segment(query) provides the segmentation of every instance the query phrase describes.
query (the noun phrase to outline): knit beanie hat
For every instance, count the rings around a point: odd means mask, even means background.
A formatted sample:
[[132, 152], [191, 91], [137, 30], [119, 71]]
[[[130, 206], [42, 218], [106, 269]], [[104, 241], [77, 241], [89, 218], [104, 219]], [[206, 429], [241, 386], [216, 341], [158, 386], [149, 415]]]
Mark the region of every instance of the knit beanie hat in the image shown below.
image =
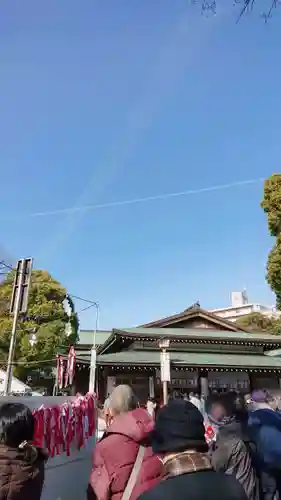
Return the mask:
[[251, 400], [256, 403], [266, 403], [273, 399], [272, 398], [272, 397], [267, 391], [263, 390], [256, 390], [252, 392]]
[[208, 449], [205, 438], [205, 431], [202, 414], [192, 403], [184, 400], [170, 400], [168, 404], [159, 410], [154, 429], [150, 434], [152, 449], [155, 454], [160, 454], [172, 452], [177, 452], [189, 450], [207, 451]]

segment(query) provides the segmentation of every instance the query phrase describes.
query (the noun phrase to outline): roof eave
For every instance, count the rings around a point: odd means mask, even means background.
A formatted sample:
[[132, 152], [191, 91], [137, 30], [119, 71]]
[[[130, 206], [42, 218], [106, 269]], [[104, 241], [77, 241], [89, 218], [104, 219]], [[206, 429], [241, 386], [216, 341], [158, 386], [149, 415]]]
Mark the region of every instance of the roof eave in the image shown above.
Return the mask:
[[184, 311], [183, 312], [158, 320], [150, 322], [139, 326], [143, 328], [158, 327], [163, 327], [167, 326], [186, 320], [190, 319], [193, 317], [202, 317], [203, 319], [207, 319], [212, 321], [218, 325], [227, 327], [226, 329], [233, 331], [237, 331], [248, 332], [248, 330], [244, 328], [240, 327], [235, 323], [229, 321], [223, 318], [221, 318], [203, 309], [196, 309], [192, 310]]
[[[261, 340], [248, 338], [246, 339], [242, 339], [238, 337], [234, 337], [230, 339], [223, 336], [217, 336], [214, 338], [211, 337], [210, 330], [207, 328], [206, 337], [199, 338], [188, 334], [185, 340], [182, 336], [176, 337], [177, 336], [170, 337], [171, 342], [175, 341], [179, 341], [187, 343], [202, 343], [204, 340], [208, 343], [219, 343], [230, 344], [234, 343], [238, 344], [246, 344], [244, 343], [263, 345], [281, 345], [281, 337], [280, 340], [273, 338], [269, 340], [264, 340], [261, 334]], [[127, 332], [126, 330], [122, 330], [116, 329], [115, 332], [116, 336], [120, 337], [131, 338], [133, 341], [138, 339], [152, 341], [156, 340], [160, 340], [160, 338], [168, 338], [170, 334], [166, 333], [165, 335], [165, 329], [163, 329], [163, 336], [160, 337], [159, 335], [153, 333], [149, 333], [149, 328], [147, 333], [139, 333]], [[190, 329], [186, 329], [187, 333]], [[249, 332], [242, 332], [245, 333], [251, 333]]]
[[107, 349], [115, 342], [116, 338], [115, 332], [113, 328], [112, 333], [109, 337], [105, 342], [105, 343], [97, 347], [97, 354], [101, 354], [105, 352], [106, 352]]
[[112, 331], [112, 333], [105, 343], [97, 347], [97, 353], [98, 355], [103, 354], [105, 354], [110, 347], [119, 339], [121, 338], [121, 337], [120, 333], [123, 331], [113, 328]]
[[[281, 371], [281, 364], [280, 367], [265, 366], [255, 365], [247, 366], [232, 364], [234, 365], [228, 365], [226, 368], [231, 371], [232, 369], [235, 370], [251, 371], [256, 370], [262, 371], [266, 370], [277, 371]], [[223, 365], [211, 364], [202, 364], [202, 368], [210, 370], [218, 371], [225, 368]], [[181, 361], [173, 361], [172, 365], [176, 367], [193, 366]]]
[[[260, 372], [267, 371], [281, 372], [281, 367], [266, 366], [252, 365], [253, 366], [233, 365], [225, 367], [214, 364], [203, 364], [199, 366], [193, 364], [180, 361], [172, 361], [171, 364], [171, 368], [183, 368], [187, 367], [188, 369], [197, 370], [203, 369], [207, 370], [220, 371], [225, 371], [227, 367], [228, 371], [234, 370], [250, 372], [256, 370]], [[133, 363], [126, 361], [103, 361], [97, 360], [97, 366], [108, 366], [117, 367], [115, 366], [131, 367]], [[159, 369], [161, 363], [153, 363], [144, 361], [142, 362], [134, 363], [134, 367], [141, 367], [139, 368], [147, 367], [152, 368]], [[83, 361], [84, 364], [88, 364], [87, 363]]]
[[[101, 361], [97, 359], [97, 365], [100, 366], [122, 366], [132, 366], [132, 362], [124, 361]], [[146, 367], [144, 366], [154, 367], [156, 368], [160, 366], [160, 361], [159, 363], [155, 362], [156, 363], [143, 361], [142, 362], [134, 363], [134, 366], [139, 366]]]

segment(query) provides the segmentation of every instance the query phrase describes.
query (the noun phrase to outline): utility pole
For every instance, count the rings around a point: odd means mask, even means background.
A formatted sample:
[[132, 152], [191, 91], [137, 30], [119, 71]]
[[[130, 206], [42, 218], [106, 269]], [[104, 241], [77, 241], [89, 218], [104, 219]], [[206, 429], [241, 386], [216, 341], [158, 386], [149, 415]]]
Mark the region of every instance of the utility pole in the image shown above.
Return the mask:
[[93, 304], [96, 308], [96, 312], [95, 327], [93, 337], [93, 344], [91, 350], [90, 368], [89, 387], [89, 392], [91, 393], [95, 392], [96, 380], [96, 355], [97, 357], [96, 350], [96, 334], [98, 329], [99, 317], [99, 304], [95, 302], [93, 302]]
[[13, 322], [10, 343], [6, 377], [5, 376], [4, 396], [8, 396], [11, 391], [11, 387], [13, 374], [13, 363], [16, 340], [16, 331], [18, 319], [20, 314], [24, 314], [27, 312], [28, 296], [33, 261], [30, 257], [29, 259], [22, 259], [18, 261], [16, 271], [13, 288], [10, 310], [10, 314], [13, 314]]

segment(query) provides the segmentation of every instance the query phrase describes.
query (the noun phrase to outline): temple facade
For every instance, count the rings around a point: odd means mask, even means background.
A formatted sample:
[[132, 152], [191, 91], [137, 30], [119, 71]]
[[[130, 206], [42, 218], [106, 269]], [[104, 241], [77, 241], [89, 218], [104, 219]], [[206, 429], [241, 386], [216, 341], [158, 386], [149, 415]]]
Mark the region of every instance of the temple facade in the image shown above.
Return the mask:
[[[161, 351], [160, 346], [164, 339], [169, 340], [170, 374], [169, 392], [174, 396], [192, 391], [206, 394], [215, 389], [220, 391], [235, 390], [246, 393], [255, 388], [279, 389], [281, 377], [281, 358], [275, 355], [281, 347], [281, 337], [249, 332], [235, 324], [202, 309], [198, 303], [180, 313], [135, 328], [121, 329], [115, 328], [106, 334], [106, 340], [97, 347], [97, 371], [96, 376], [99, 399], [104, 400], [115, 385], [122, 383], [131, 385], [142, 402], [146, 401], [147, 396], [161, 398], [160, 355]], [[80, 344], [76, 349], [78, 362], [83, 363], [85, 368], [89, 368], [90, 358], [90, 345]], [[79, 384], [79, 371], [77, 380]]]

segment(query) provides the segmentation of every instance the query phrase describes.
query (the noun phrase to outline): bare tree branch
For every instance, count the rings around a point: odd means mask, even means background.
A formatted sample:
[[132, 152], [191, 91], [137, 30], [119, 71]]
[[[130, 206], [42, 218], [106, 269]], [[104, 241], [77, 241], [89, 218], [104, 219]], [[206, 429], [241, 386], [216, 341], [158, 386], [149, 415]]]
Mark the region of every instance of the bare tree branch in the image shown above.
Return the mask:
[[[239, 15], [237, 21], [238, 21], [246, 14], [252, 11], [256, 5], [256, 0], [233, 0], [233, 6], [239, 6], [240, 10]], [[192, 4], [200, 4], [202, 13], [205, 14], [207, 13], [216, 14], [218, 5], [219, 5], [219, 0], [192, 0]], [[260, 16], [267, 22], [271, 18], [274, 10], [281, 4], [281, 0], [264, 0], [264, 11]], [[222, 0], [222, 4], [225, 4], [225, 0]]]

